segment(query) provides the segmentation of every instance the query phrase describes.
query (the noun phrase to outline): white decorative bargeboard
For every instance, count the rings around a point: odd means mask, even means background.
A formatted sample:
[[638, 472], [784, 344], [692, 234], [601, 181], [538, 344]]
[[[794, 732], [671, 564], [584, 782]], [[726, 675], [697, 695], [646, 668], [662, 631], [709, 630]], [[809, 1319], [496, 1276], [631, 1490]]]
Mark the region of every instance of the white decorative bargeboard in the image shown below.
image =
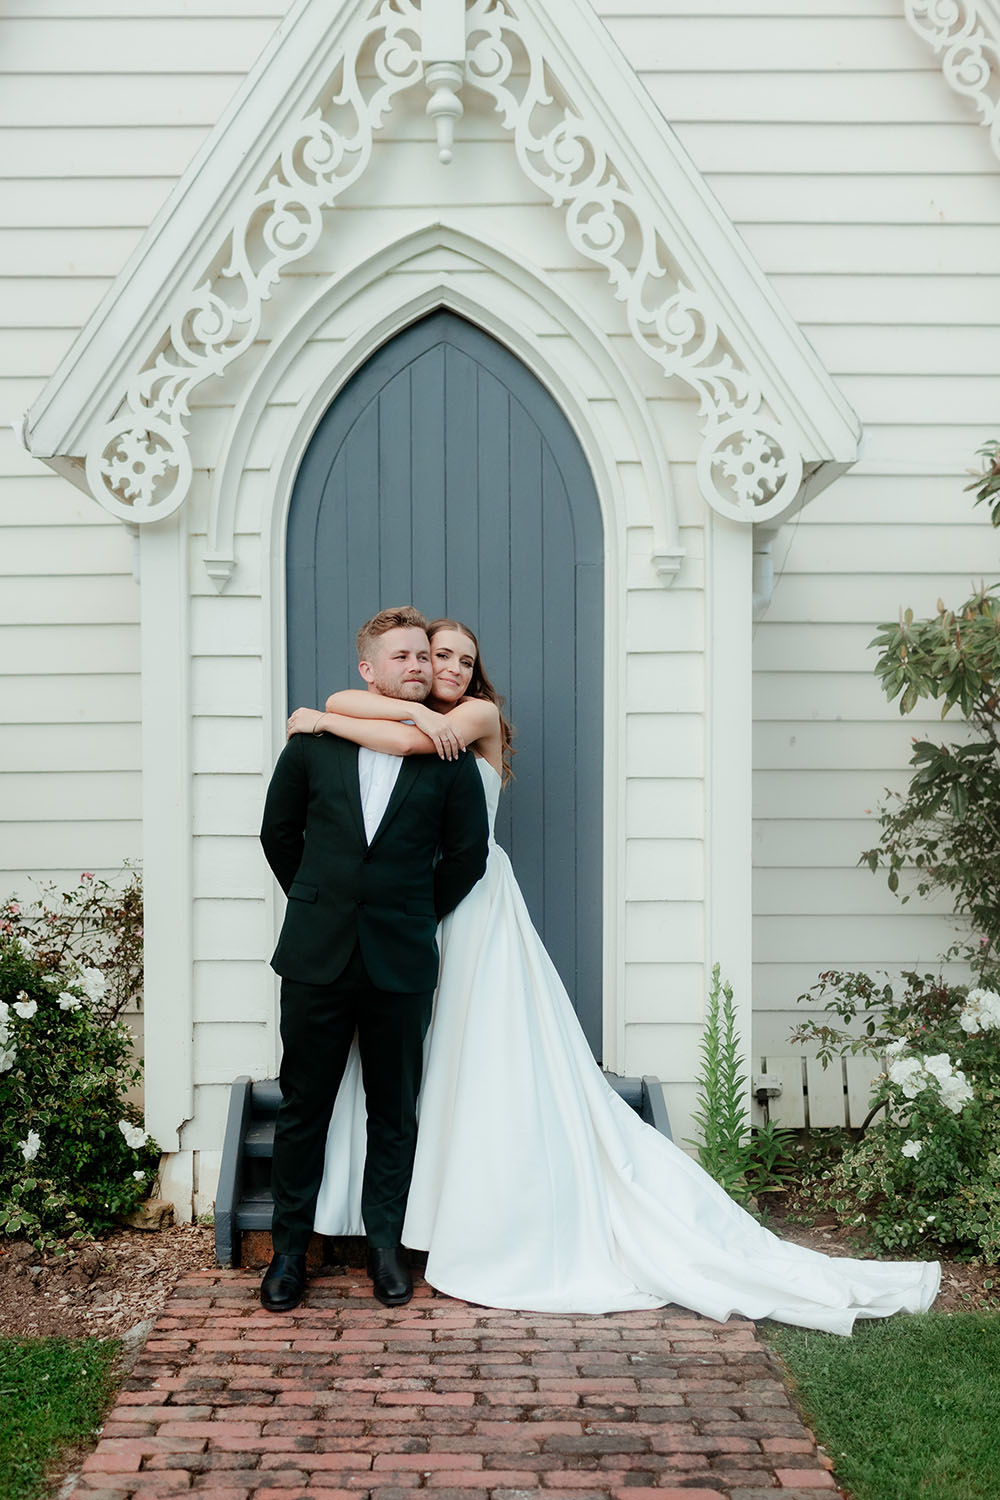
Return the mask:
[[[668, 379], [682, 381], [697, 395], [702, 437], [697, 469], [701, 494], [721, 514], [746, 522], [773, 521], [803, 499], [803, 440], [780, 413], [795, 380], [790, 373], [770, 383], [755, 370], [748, 329], [735, 326], [733, 308], [705, 278], [696, 241], [687, 241], [641, 178], [638, 157], [587, 104], [524, 0], [408, 0], [377, 0], [348, 29], [333, 76], [303, 114], [287, 125], [269, 172], [239, 198], [184, 293], [156, 347], [133, 374], [119, 404], [87, 444], [86, 473], [91, 492], [112, 515], [137, 525], [171, 515], [186, 499], [193, 471], [189, 447], [193, 395], [205, 380], [223, 375], [266, 331], [266, 305], [283, 273], [313, 249], [324, 232], [326, 213], [363, 175], [398, 94], [424, 83], [442, 162], [454, 151], [454, 130], [471, 96], [489, 100], [508, 131], [522, 172], [561, 211], [565, 233], [576, 255], [604, 270], [612, 295], [623, 304], [632, 340]], [[826, 453], [841, 469], [853, 453]], [[851, 414], [842, 407], [838, 420], [849, 435]]]
[[940, 55], [942, 71], [951, 89], [974, 102], [982, 123], [988, 130], [992, 149], [1000, 158], [1000, 15], [996, 8], [978, 4], [973, 0], [905, 0], [905, 15], [912, 29]]

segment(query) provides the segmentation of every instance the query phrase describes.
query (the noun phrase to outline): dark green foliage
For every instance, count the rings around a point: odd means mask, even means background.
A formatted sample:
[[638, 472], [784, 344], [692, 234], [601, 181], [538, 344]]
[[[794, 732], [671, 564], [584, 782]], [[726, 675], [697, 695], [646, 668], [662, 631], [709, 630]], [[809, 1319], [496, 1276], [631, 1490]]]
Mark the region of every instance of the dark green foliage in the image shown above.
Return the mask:
[[988, 503], [993, 527], [1000, 526], [1000, 440], [994, 440], [989, 442], [976, 452], [983, 460], [983, 470], [966, 489], [977, 491], [975, 504]]
[[[0, 1233], [27, 1237], [40, 1246], [68, 1236], [99, 1233], [112, 1227], [151, 1192], [158, 1165], [158, 1149], [145, 1135], [134, 1106], [126, 1102], [128, 1091], [141, 1077], [141, 1068], [133, 1061], [131, 1035], [125, 1023], [116, 1017], [118, 998], [131, 982], [128, 972], [115, 976], [114, 956], [122, 944], [102, 945], [103, 929], [98, 927], [90, 942], [73, 893], [68, 893], [65, 922], [43, 920], [34, 928], [15, 900], [0, 910]], [[90, 952], [100, 955], [104, 968], [86, 960]]]
[[994, 982], [1000, 969], [1000, 700], [1000, 597], [995, 586], [983, 586], [955, 612], [939, 601], [938, 613], [930, 619], [914, 620], [912, 611], [901, 612], [898, 622], [883, 625], [872, 643], [880, 652], [875, 671], [889, 700], [899, 698], [900, 713], [909, 713], [922, 698], [941, 701], [943, 718], [956, 705], [970, 725], [974, 737], [966, 743], [936, 744], [925, 740], [913, 741], [910, 784], [903, 795], [890, 794], [880, 811], [880, 843], [860, 857], [874, 871], [884, 868], [891, 891], [899, 893], [901, 873], [915, 871], [915, 884], [901, 899], [947, 891], [956, 914], [968, 922], [968, 936], [952, 951], [968, 958], [982, 982]]

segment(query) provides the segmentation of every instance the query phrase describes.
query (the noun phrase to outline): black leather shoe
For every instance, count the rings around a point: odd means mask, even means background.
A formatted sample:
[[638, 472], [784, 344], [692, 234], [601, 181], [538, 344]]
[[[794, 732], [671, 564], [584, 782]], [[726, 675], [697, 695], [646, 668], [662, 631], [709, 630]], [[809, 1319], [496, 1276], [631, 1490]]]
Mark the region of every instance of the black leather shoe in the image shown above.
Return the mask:
[[306, 1257], [304, 1253], [274, 1254], [261, 1285], [260, 1302], [267, 1311], [281, 1312], [290, 1311], [302, 1301], [306, 1285]]
[[413, 1291], [411, 1275], [401, 1246], [387, 1247], [370, 1247], [368, 1251], [368, 1270], [373, 1282], [374, 1297], [386, 1306], [400, 1306], [409, 1302]]

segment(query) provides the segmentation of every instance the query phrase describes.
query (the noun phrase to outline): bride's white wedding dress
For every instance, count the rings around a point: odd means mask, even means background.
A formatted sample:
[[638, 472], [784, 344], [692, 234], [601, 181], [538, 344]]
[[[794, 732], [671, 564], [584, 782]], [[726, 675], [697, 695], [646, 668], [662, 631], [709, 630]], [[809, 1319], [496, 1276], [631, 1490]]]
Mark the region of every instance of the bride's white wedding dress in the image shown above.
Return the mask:
[[[533, 926], [505, 851], [492, 841], [485, 876], [440, 927], [441, 975], [427, 1047], [416, 1160], [403, 1235], [405, 1245], [428, 1252], [426, 1280], [444, 1293], [489, 1306], [551, 1312], [599, 1313], [675, 1303], [723, 1322], [734, 1312], [848, 1335], [856, 1318], [928, 1309], [938, 1292], [939, 1265], [832, 1258], [778, 1239], [735, 1204], [687, 1154], [639, 1119], [606, 1082], [579, 1027], [571, 1002]], [[360, 1189], [364, 1158], [364, 1100], [355, 1048], [333, 1113], [315, 1227], [325, 1234], [361, 1234]], [[492, 826], [502, 786], [498, 773], [479, 759]]]

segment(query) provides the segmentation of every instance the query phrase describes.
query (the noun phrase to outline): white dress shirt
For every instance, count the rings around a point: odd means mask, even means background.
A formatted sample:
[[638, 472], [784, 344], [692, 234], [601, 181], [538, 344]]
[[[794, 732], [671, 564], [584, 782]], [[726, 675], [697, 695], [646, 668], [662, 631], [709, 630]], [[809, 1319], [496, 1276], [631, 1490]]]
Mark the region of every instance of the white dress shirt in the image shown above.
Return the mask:
[[358, 758], [359, 783], [367, 844], [371, 844], [387, 808], [402, 762], [402, 757], [359, 747]]

